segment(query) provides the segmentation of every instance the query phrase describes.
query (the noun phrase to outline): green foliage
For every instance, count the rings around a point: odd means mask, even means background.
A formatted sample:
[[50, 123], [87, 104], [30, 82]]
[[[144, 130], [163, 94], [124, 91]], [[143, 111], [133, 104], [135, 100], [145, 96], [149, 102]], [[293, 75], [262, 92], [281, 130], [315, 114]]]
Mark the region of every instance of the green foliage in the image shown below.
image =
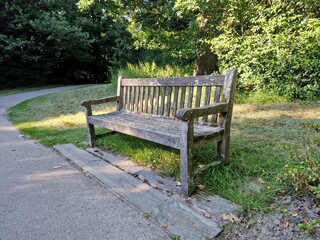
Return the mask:
[[183, 76], [190, 75], [192, 71], [192, 66], [187, 66], [183, 67], [175, 65], [166, 65], [162, 67], [158, 66], [155, 62], [150, 63], [150, 62], [140, 62], [136, 65], [128, 63], [126, 68], [123, 68], [118, 71], [118, 75], [123, 76], [127, 78], [151, 77], [156, 77]]
[[[116, 1], [79, 1], [75, 0], [59, 1], [45, 0], [40, 2], [33, 0], [27, 1], [15, 0], [7, 1], [0, 5], [0, 87], [17, 87], [25, 85], [62, 83], [109, 82], [111, 77], [110, 71], [113, 66], [123, 64], [130, 52], [128, 45], [124, 42], [131, 37], [125, 29], [126, 23], [120, 7]], [[120, 48], [126, 47], [120, 55]], [[112, 60], [115, 55], [115, 61]]]
[[310, 142], [312, 141], [306, 143], [305, 150], [303, 151], [293, 151], [290, 155], [290, 160], [285, 167], [285, 172], [279, 177], [283, 181], [287, 181], [292, 184], [292, 185], [296, 191], [305, 191], [313, 193], [316, 197], [320, 199], [320, 153], [319, 149], [320, 141], [317, 145], [316, 142]]
[[240, 75], [239, 88], [246, 91], [255, 91], [259, 89], [272, 90], [279, 94], [288, 98], [313, 99], [320, 94], [320, 67], [320, 20], [312, 7], [320, 5], [315, 2], [311, 4], [289, 1], [283, 2], [274, 0], [272, 5], [266, 4], [267, 5], [258, 4], [253, 1], [242, 1], [245, 2], [251, 2], [252, 7], [247, 9], [241, 8], [232, 8], [223, 19], [220, 28], [222, 32], [219, 36], [210, 40], [214, 50], [219, 56], [221, 69], [225, 70], [234, 67], [239, 69]]
[[316, 236], [316, 235], [319, 236], [319, 234], [317, 234], [317, 228], [320, 228], [320, 224], [318, 220], [317, 219], [313, 219], [310, 221], [305, 220], [305, 222], [303, 223], [298, 224], [299, 229], [303, 232], [308, 234]]

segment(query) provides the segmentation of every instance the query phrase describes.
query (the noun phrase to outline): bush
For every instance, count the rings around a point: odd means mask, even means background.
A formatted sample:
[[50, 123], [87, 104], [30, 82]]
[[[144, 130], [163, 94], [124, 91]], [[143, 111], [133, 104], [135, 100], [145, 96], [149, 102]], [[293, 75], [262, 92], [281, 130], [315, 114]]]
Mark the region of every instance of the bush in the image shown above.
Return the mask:
[[305, 147], [305, 151], [293, 151], [290, 155], [288, 164], [286, 165], [283, 174], [279, 177], [283, 181], [287, 181], [290, 185], [294, 187], [295, 191], [303, 191], [310, 192], [315, 195], [320, 200], [320, 153], [319, 149], [320, 141], [319, 143], [308, 141]]
[[191, 75], [192, 74], [193, 66], [187, 66], [183, 67], [175, 65], [167, 65], [163, 67], [159, 67], [155, 62], [149, 63], [151, 62], [139, 62], [139, 64], [135, 65], [129, 63], [126, 68], [121, 69], [118, 71], [118, 75], [123, 76], [127, 78], [133, 78], [154, 77], [170, 77]]
[[211, 41], [212, 47], [219, 56], [220, 64], [220, 70], [224, 71], [231, 68], [235, 67], [239, 70], [240, 76], [238, 87], [245, 91], [255, 91], [261, 89], [274, 91], [278, 94], [290, 99], [307, 99], [311, 100], [320, 95], [320, 19], [305, 14], [297, 13], [294, 8], [286, 7], [280, 4], [278, 8], [259, 10], [262, 16], [255, 16], [251, 21], [252, 25], [241, 34], [237, 35], [230, 31], [226, 31]]

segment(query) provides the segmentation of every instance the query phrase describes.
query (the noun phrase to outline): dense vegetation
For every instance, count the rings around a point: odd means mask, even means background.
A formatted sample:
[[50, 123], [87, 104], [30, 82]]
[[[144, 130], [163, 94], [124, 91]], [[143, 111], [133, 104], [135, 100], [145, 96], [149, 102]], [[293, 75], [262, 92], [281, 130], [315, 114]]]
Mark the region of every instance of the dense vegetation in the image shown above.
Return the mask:
[[0, 0], [0, 88], [23, 86], [33, 84], [77, 83], [93, 83], [109, 82], [113, 71], [125, 66], [129, 63], [134, 64], [141, 62], [154, 63], [160, 66], [171, 64], [185, 69], [196, 64], [194, 73], [199, 74], [215, 71], [223, 72], [232, 67], [237, 67], [240, 73], [239, 89], [247, 92], [264, 91], [271, 91], [291, 99], [312, 99], [320, 95], [320, 11], [320, 2], [316, 0], [302, 0], [298, 1], [288, 0], [230, 0], [220, 1], [188, 0], [162, 0], [156, 1], [134, 0], [54, 0]]

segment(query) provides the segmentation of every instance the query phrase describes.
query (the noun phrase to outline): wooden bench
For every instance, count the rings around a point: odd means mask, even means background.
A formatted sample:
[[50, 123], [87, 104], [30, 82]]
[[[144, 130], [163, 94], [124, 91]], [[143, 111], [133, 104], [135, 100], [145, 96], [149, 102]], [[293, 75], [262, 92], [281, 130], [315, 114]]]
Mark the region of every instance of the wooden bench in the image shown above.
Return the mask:
[[[89, 135], [89, 143], [92, 147], [96, 138], [94, 126], [95, 125], [114, 131], [130, 135], [181, 150], [180, 151], [180, 164], [181, 186], [182, 192], [187, 195], [191, 193], [194, 189], [194, 182], [195, 164], [192, 159], [194, 147], [198, 144], [211, 141], [217, 141], [217, 161], [227, 161], [229, 149], [230, 130], [237, 74], [237, 71], [234, 69], [227, 72], [226, 75], [214, 75], [182, 77], [126, 79], [119, 76], [118, 81], [117, 96], [113, 96], [100, 99], [82, 101], [81, 105], [86, 107], [86, 117]], [[99, 115], [92, 115], [92, 105], [108, 102], [116, 102], [117, 106], [115, 112]]]

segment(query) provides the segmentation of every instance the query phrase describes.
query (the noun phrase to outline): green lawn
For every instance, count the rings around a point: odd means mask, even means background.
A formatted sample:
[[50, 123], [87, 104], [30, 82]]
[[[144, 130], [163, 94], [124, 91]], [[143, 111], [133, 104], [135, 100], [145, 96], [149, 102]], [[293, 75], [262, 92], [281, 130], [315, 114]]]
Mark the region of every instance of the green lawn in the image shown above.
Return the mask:
[[[299, 149], [303, 150], [308, 138], [320, 145], [320, 136], [317, 126], [319, 127], [320, 106], [319, 102], [306, 104], [302, 103], [290, 103], [282, 101], [275, 103], [271, 97], [269, 101], [255, 101], [267, 103], [239, 103], [235, 105], [231, 137], [231, 154], [229, 164], [212, 167], [197, 179], [198, 183], [204, 184], [208, 193], [214, 193], [231, 200], [241, 205], [244, 211], [261, 210], [268, 210], [272, 205], [272, 198], [277, 194], [287, 194], [288, 189], [286, 184], [281, 182], [279, 178], [290, 160], [289, 156], [292, 151]], [[80, 147], [85, 147], [87, 139], [87, 132], [83, 110], [80, 104], [81, 100], [115, 95], [115, 88], [111, 85], [96, 85], [40, 97], [26, 101], [12, 108], [9, 113], [10, 118], [23, 134], [29, 135], [43, 144], [50, 147], [56, 144], [67, 143], [73, 143]], [[150, 166], [168, 175], [179, 177], [179, 152], [175, 150], [132, 137], [120, 134], [116, 134], [96, 141], [97, 146], [101, 148], [124, 154], [141, 164]], [[196, 149], [195, 158], [198, 164], [212, 161], [216, 153], [216, 145], [212, 144]], [[97, 107], [94, 112], [113, 111], [114, 103]], [[105, 131], [99, 128], [100, 132]]]

